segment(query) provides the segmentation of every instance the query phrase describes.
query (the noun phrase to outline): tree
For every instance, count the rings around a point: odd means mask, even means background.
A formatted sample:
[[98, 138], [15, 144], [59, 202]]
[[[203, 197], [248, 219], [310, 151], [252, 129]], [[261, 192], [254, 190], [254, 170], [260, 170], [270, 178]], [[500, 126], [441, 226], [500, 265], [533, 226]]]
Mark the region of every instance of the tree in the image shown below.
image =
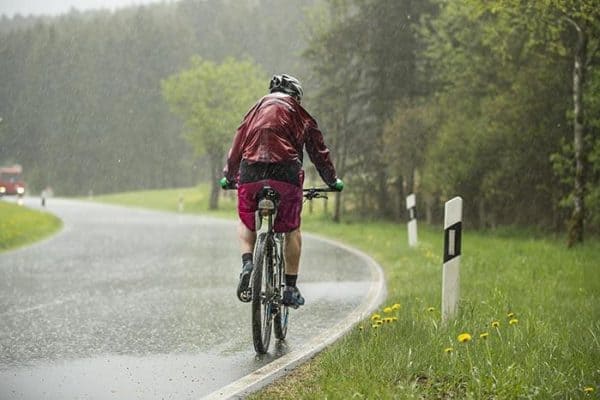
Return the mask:
[[189, 68], [162, 81], [163, 93], [173, 112], [183, 119], [185, 126], [184, 136], [193, 147], [197, 155], [208, 155], [211, 174], [212, 186], [209, 209], [218, 209], [219, 186], [217, 181], [220, 176], [226, 150], [241, 118], [257, 98], [265, 93], [265, 73], [260, 67], [248, 60], [240, 62], [228, 57], [221, 65], [198, 57], [192, 57]]
[[487, 6], [492, 10], [505, 7], [515, 14], [529, 16], [531, 23], [530, 27], [531, 35], [538, 42], [546, 42], [555, 55], [562, 58], [571, 57], [572, 61], [572, 92], [573, 106], [571, 119], [573, 128], [573, 152], [574, 176], [571, 196], [573, 200], [573, 210], [568, 223], [568, 246], [583, 242], [584, 234], [586, 177], [585, 173], [587, 156], [585, 145], [586, 127], [585, 114], [584, 88], [586, 77], [594, 65], [594, 59], [600, 47], [600, 9], [596, 0], [547, 0], [542, 2], [526, 3], [516, 0], [501, 0], [497, 2], [488, 2]]
[[385, 146], [383, 138], [384, 124], [394, 115], [398, 102], [422, 95], [429, 88], [419, 76], [416, 69], [417, 39], [416, 27], [422, 13], [431, 9], [431, 1], [389, 0], [328, 0], [318, 15], [324, 16], [320, 26], [328, 29], [314, 29], [305, 57], [310, 61], [315, 73], [313, 80], [320, 84], [316, 101], [319, 106], [319, 112], [333, 132], [333, 144], [336, 166], [347, 177], [349, 189], [343, 196], [356, 196], [355, 202], [365, 213], [369, 207], [381, 215], [391, 214], [393, 210], [389, 187], [392, 180], [391, 170], [382, 158]]
[[385, 145], [383, 155], [385, 161], [397, 177], [396, 184], [398, 200], [396, 211], [398, 216], [405, 214], [404, 200], [407, 194], [418, 192], [418, 185], [417, 178], [425, 162], [426, 151], [431, 141], [435, 138], [436, 108], [429, 104], [418, 102], [412, 103], [405, 102], [399, 105], [395, 115], [384, 127], [383, 141]]
[[565, 191], [553, 169], [549, 158], [560, 149], [567, 127], [572, 125], [572, 113], [568, 107], [573, 94], [572, 60], [575, 32], [564, 15], [593, 18], [593, 1], [562, 1], [526, 2], [518, 0], [500, 0], [494, 1], [473, 0], [465, 2], [440, 2], [440, 14], [426, 21], [421, 35], [427, 47], [423, 54], [423, 65], [438, 88], [438, 102], [445, 110], [437, 139], [430, 150], [426, 177], [437, 181], [435, 186], [444, 189], [446, 195], [459, 191], [467, 200], [465, 208], [480, 224], [493, 226], [497, 223], [532, 224], [543, 227], [556, 227], [563, 214], [558, 204]]
[[[575, 29], [577, 37], [574, 47], [573, 58], [573, 126], [574, 137], [573, 142], [574, 150], [575, 172], [573, 192], [574, 201], [573, 206], [573, 211], [569, 225], [568, 240], [569, 247], [583, 241], [584, 235], [585, 201], [585, 191], [586, 181], [584, 173], [584, 161], [586, 156], [584, 146], [584, 132], [585, 128], [584, 109], [584, 87], [587, 70], [591, 67], [593, 57], [598, 49], [600, 37], [593, 34], [600, 35], [600, 29], [598, 5], [593, 6], [591, 2], [581, 2], [577, 8], [574, 4], [565, 4], [565, 2], [558, 2], [565, 19]], [[588, 49], [589, 42], [595, 39], [593, 51]]]
[[[313, 101], [319, 111], [320, 124], [326, 135], [328, 143], [331, 147], [337, 174], [343, 179], [346, 175], [349, 152], [358, 147], [356, 142], [360, 128], [360, 120], [354, 116], [361, 91], [359, 84], [362, 70], [357, 66], [358, 56], [352, 52], [353, 42], [347, 38], [356, 36], [352, 26], [346, 26], [344, 22], [351, 10], [346, 2], [332, 1], [327, 6], [313, 9], [311, 24], [311, 38], [308, 49], [304, 53], [304, 57], [309, 61], [313, 72], [308, 81], [310, 87], [315, 87]], [[338, 223], [341, 219], [342, 205], [342, 194], [338, 193], [335, 199], [333, 215], [333, 220]], [[313, 92], [310, 88], [307, 92]]]

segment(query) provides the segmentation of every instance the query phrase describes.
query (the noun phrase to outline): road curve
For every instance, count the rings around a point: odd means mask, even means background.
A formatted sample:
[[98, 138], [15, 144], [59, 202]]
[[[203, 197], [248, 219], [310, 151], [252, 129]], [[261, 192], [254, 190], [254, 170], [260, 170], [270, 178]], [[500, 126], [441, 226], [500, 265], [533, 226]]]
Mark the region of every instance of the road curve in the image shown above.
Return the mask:
[[[335, 340], [384, 300], [384, 282], [380, 267], [363, 254], [333, 242], [306, 235], [299, 284], [308, 302], [302, 309], [292, 311], [288, 340], [272, 344], [272, 352], [262, 357], [255, 356], [251, 337], [249, 305], [238, 302], [234, 293], [239, 267], [234, 222], [210, 218], [164, 213], [61, 199], [49, 199], [46, 208], [64, 220], [64, 230], [51, 238], [25, 248], [0, 254], [0, 399], [61, 399], [68, 398], [113, 399], [161, 398], [170, 399], [231, 398], [243, 396], [271, 381]], [[38, 206], [40, 200], [28, 198], [25, 205]]]

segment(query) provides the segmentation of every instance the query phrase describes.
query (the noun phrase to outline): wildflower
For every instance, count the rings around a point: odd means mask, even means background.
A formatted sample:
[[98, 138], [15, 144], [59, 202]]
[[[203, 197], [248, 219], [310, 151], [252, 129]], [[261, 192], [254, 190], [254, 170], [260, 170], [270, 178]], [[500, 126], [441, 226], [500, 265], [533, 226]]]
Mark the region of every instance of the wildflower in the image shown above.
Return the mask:
[[365, 330], [364, 329], [363, 325], [361, 325], [357, 328], [361, 331]]
[[384, 318], [384, 323], [390, 323], [392, 322], [392, 318], [390, 317]]
[[512, 318], [509, 322], [510, 325], [514, 325], [518, 324], [518, 319], [513, 318], [513, 320]]
[[509, 319], [513, 319], [515, 317], [515, 313], [513, 312], [509, 312], [507, 315], [507, 316]]
[[383, 320], [379, 319], [381, 320], [376, 320], [374, 324], [379, 326], [383, 325], [384, 321], [383, 323]]
[[444, 351], [445, 353], [449, 354], [453, 352], [455, 350], [451, 347], [447, 347], [449, 348], [445, 348]]
[[434, 307], [430, 307], [426, 310], [429, 312], [434, 312], [435, 310], [435, 308]]
[[373, 324], [372, 327], [374, 329], [378, 329], [380, 326], [380, 324]]
[[594, 388], [592, 387], [585, 387], [583, 390], [584, 392], [588, 394], [594, 392]]
[[396, 311], [400, 310], [401, 306], [399, 303], [395, 303], [392, 307], [393, 310]]
[[484, 332], [479, 335], [480, 339], [486, 340], [488, 338], [489, 334], [488, 332]]
[[390, 307], [385, 307], [383, 311], [384, 313], [388, 314], [392, 312], [392, 308]]
[[380, 320], [381, 318], [381, 316], [380, 315], [376, 313], [375, 315], [374, 313], [371, 317], [371, 321], [373, 321]]
[[459, 335], [457, 339], [460, 343], [464, 343], [470, 341], [472, 338], [470, 334], [468, 333], [463, 333]]
[[491, 324], [492, 327], [497, 328], [500, 326], [500, 322], [498, 321], [493, 321]]

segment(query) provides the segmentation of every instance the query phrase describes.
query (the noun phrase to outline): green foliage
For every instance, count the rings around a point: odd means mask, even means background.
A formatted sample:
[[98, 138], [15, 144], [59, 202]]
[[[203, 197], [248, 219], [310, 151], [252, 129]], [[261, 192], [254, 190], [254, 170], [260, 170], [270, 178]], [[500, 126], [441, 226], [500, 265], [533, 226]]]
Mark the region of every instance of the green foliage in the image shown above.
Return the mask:
[[32, 210], [13, 204], [4, 201], [0, 201], [0, 252], [19, 247], [42, 239], [56, 232], [62, 226], [62, 222], [57, 218], [50, 214]]
[[[430, 10], [430, 2], [353, 0], [349, 1], [325, 1], [313, 28], [309, 46], [305, 54], [315, 72], [319, 90], [316, 103], [325, 128], [334, 131], [332, 143], [336, 164], [349, 184], [344, 196], [348, 201], [359, 205], [363, 213], [377, 212], [380, 216], [397, 213], [400, 208], [389, 196], [389, 181], [399, 181], [383, 160], [382, 154], [385, 146], [383, 131], [386, 121], [395, 114], [397, 102], [427, 93], [428, 86], [416, 69], [416, 58], [418, 45], [416, 31], [421, 15]], [[323, 15], [329, 16], [329, 20], [323, 21]]]
[[[472, 1], [465, 3], [443, 3], [437, 17], [429, 19], [422, 28], [421, 35], [426, 46], [424, 53], [424, 68], [431, 73], [440, 89], [439, 106], [446, 110], [441, 122], [438, 140], [432, 144], [426, 166], [426, 179], [433, 179], [435, 183], [428, 182], [426, 188], [442, 188], [442, 197], [460, 194], [466, 198], [466, 218], [482, 226], [493, 226], [504, 223], [534, 224], [541, 227], [562, 228], [565, 212], [559, 205], [569, 189], [565, 175], [555, 175], [557, 168], [566, 173], [566, 165], [558, 155], [570, 132], [569, 112], [572, 87], [572, 47], [568, 34], [571, 28], [558, 9], [531, 3], [504, 1], [491, 2]], [[576, 10], [570, 10], [572, 16], [579, 15]]]
[[186, 127], [186, 138], [192, 145], [198, 155], [214, 154], [221, 160], [241, 118], [257, 99], [263, 96], [266, 92], [265, 88], [267, 80], [266, 75], [260, 67], [248, 60], [240, 62], [230, 58], [219, 64], [197, 57], [191, 59], [190, 67], [164, 80], [162, 84], [164, 96], [174, 112], [183, 119]]
[[[588, 77], [584, 92], [588, 151], [593, 148], [598, 112], [594, 68], [598, 66], [599, 11], [594, 1], [551, 0], [539, 2], [512, 0], [451, 2], [434, 0], [425, 2], [351, 0], [324, 2], [311, 37], [306, 55], [314, 69], [321, 89], [317, 103], [344, 148], [338, 156], [348, 176], [347, 208], [358, 207], [363, 214], [375, 211], [379, 215], [403, 215], [405, 192], [414, 190], [426, 216], [437, 216], [444, 200], [458, 194], [465, 198], [465, 220], [468, 225], [496, 227], [505, 224], [531, 225], [556, 230], [564, 228], [568, 208], [563, 207], [571, 197], [573, 178], [566, 177], [569, 153], [561, 154], [565, 143], [573, 141], [573, 67], [577, 26], [586, 32], [589, 50], [586, 65]], [[595, 193], [597, 175], [588, 173], [587, 193]], [[597, 211], [587, 211], [588, 226], [592, 231], [600, 228], [592, 217]], [[586, 167], [588, 172], [595, 171], [588, 156]], [[596, 204], [596, 197], [588, 196], [587, 201]]]

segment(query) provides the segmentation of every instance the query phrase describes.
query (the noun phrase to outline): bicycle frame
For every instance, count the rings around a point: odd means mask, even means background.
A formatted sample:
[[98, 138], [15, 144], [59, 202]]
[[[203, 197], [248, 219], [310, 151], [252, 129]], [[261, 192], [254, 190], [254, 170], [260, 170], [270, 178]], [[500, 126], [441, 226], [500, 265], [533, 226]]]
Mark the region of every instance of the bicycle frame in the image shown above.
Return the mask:
[[261, 230], [263, 219], [267, 221], [266, 231], [259, 234], [255, 247], [255, 268], [251, 279], [253, 340], [256, 352], [260, 354], [266, 353], [268, 349], [273, 321], [276, 338], [284, 339], [287, 332], [288, 308], [282, 304], [282, 293], [284, 286], [284, 280], [285, 266], [283, 254], [283, 246], [284, 238], [282, 234], [274, 232], [274, 221], [276, 217], [279, 200], [279, 194], [269, 186], [265, 186], [258, 194], [257, 210], [255, 214], [256, 229]]

